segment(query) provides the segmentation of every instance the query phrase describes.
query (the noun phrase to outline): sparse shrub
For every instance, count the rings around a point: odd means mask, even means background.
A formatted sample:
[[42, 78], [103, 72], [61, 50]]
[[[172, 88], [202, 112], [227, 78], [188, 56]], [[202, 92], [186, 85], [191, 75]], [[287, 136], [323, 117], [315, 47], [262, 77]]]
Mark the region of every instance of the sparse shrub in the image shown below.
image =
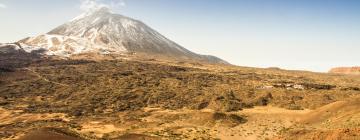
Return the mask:
[[206, 108], [209, 104], [209, 102], [203, 102], [199, 104], [197, 108], [199, 110]]
[[234, 114], [230, 114], [229, 116], [230, 120], [236, 123], [243, 123], [247, 122], [247, 120], [241, 116]]
[[217, 112], [213, 114], [213, 119], [216, 120], [222, 120], [227, 118], [227, 115], [224, 113]]
[[239, 124], [247, 122], [247, 120], [240, 116], [235, 114], [229, 114], [229, 115], [224, 113], [218, 112], [217, 112], [213, 114], [213, 119], [217, 121], [225, 122], [229, 123], [233, 126], [235, 126]]
[[293, 110], [302, 110], [304, 109], [300, 106], [295, 104], [291, 104], [285, 108], [288, 108], [286, 109]]
[[15, 71], [14, 68], [6, 67], [8, 68], [0, 67], [0, 74], [4, 72], [14, 72]]
[[84, 113], [80, 110], [74, 110], [76, 111], [72, 112], [72, 115], [76, 117], [82, 116], [83, 114]]
[[292, 100], [294, 101], [303, 100], [303, 97], [301, 96], [292, 96]]

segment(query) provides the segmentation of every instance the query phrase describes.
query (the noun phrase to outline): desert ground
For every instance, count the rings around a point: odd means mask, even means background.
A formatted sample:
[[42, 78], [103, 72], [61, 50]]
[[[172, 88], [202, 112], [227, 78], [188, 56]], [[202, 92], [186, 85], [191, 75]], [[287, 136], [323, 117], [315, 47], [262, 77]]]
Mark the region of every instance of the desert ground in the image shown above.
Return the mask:
[[265, 69], [178, 61], [165, 61], [154, 59], [142, 59], [138, 58], [126, 59], [121, 58], [85, 60], [81, 57], [70, 59], [45, 58], [32, 54], [7, 53], [0, 56], [0, 139], [13, 140], [57, 139], [62, 140], [105, 139], [144, 140], [171, 139], [217, 139], [232, 140], [247, 139], [251, 140], [320, 139], [332, 140], [339, 139], [346, 139], [353, 140], [360, 139], [360, 76], [354, 75], [331, 74], [302, 71], [291, 71], [274, 68]]

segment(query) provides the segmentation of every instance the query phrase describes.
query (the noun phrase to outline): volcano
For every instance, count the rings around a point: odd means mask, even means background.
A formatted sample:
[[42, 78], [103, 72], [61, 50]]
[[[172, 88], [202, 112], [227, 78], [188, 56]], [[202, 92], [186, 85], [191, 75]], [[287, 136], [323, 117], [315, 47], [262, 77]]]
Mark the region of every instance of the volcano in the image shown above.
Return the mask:
[[201, 55], [190, 51], [165, 37], [142, 22], [125, 16], [113, 13], [108, 8], [100, 8], [98, 9], [86, 12], [66, 23], [56, 28], [45, 34], [24, 39], [18, 42], [25, 51], [30, 52], [36, 50], [43, 50], [46, 55], [52, 55], [64, 57], [70, 57], [74, 55], [88, 53], [93, 53], [105, 55], [110, 54], [142, 54], [142, 56], [159, 56], [163, 58], [169, 58], [177, 60], [188, 60], [201, 61], [213, 63], [220, 63], [227, 64], [227, 62], [214, 56], [206, 55]]

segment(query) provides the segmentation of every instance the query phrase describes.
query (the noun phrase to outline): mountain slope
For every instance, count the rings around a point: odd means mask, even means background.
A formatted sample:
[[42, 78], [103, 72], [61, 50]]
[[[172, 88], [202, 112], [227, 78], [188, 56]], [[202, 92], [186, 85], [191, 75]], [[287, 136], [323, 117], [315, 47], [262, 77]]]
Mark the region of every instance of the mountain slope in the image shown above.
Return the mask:
[[140, 53], [143, 53], [149, 55], [153, 55], [169, 57], [177, 59], [186, 60], [186, 59], [193, 60], [205, 61], [213, 63], [228, 63], [218, 58], [213, 56], [200, 55], [192, 52], [184, 48], [163, 36], [143, 23], [139, 21], [120, 15], [111, 13], [108, 9], [103, 8], [93, 11], [89, 11], [62, 25], [54, 29], [46, 34], [35, 37], [22, 40], [20, 42], [25, 50], [29, 51], [41, 49], [47, 50], [46, 54], [51, 55], [56, 55], [68, 57], [72, 55], [91, 52], [102, 54]]

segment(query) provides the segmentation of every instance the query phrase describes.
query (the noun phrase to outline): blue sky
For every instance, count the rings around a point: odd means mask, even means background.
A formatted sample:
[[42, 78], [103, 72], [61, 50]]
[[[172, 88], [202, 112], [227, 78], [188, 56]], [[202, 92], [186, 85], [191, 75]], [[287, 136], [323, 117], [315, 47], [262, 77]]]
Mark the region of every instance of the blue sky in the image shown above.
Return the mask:
[[[144, 22], [167, 37], [188, 49], [198, 53], [215, 55], [224, 59], [233, 64], [244, 66], [265, 67], [279, 67], [289, 69], [295, 69], [325, 72], [332, 67], [339, 66], [351, 66], [360, 65], [360, 0], [124, 0], [125, 5], [113, 7], [115, 12], [140, 20]], [[82, 2], [79, 0], [0, 0], [0, 42], [12, 42], [26, 37], [45, 33], [57, 26], [73, 18], [83, 11], [79, 8]], [[106, 4], [119, 2], [116, 0], [105, 0], [100, 1]]]

